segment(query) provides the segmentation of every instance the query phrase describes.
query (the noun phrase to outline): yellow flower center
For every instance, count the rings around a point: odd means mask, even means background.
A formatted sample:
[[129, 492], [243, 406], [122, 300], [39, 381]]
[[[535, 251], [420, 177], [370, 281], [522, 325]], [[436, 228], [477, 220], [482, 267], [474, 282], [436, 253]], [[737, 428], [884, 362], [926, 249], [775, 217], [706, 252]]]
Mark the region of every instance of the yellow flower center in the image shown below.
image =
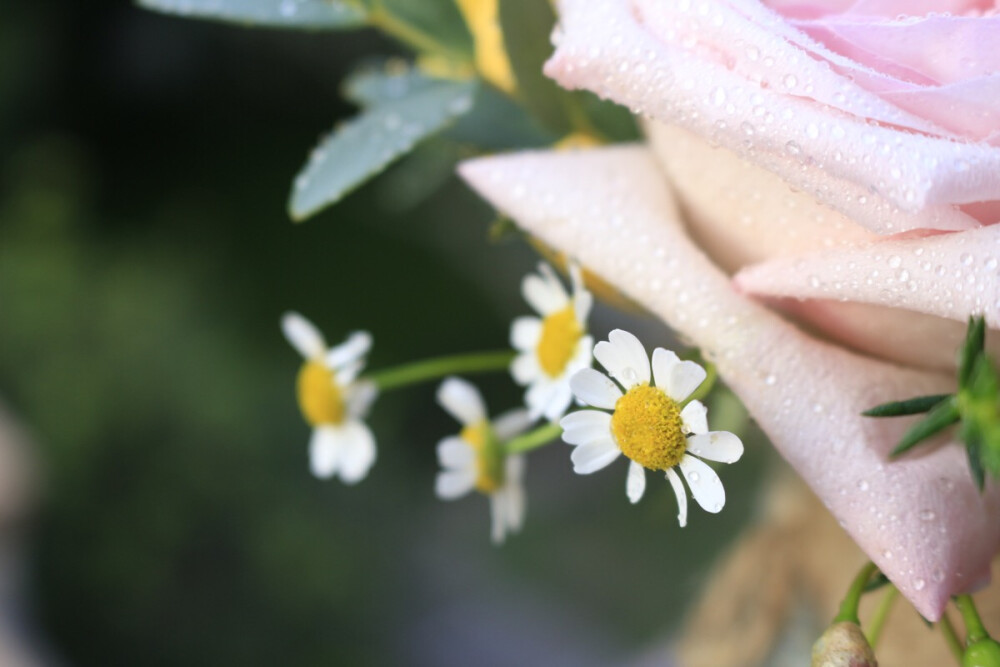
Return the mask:
[[552, 378], [559, 377], [575, 354], [577, 345], [584, 332], [577, 321], [572, 302], [570, 305], [545, 317], [543, 321], [541, 336], [537, 345], [536, 352], [539, 364], [544, 372]]
[[298, 375], [297, 392], [299, 406], [305, 420], [312, 426], [340, 424], [344, 420], [346, 411], [343, 397], [340, 387], [336, 384], [334, 372], [319, 361], [312, 360], [304, 363]]
[[617, 401], [611, 421], [611, 430], [620, 449], [627, 457], [648, 469], [657, 470], [666, 470], [678, 464], [685, 454], [687, 442], [683, 432], [679, 405], [659, 389], [642, 383], [632, 388]]
[[485, 494], [490, 494], [498, 490], [504, 482], [504, 470], [502, 453], [488, 421], [483, 421], [466, 427], [460, 432], [460, 437], [471, 446], [476, 453], [477, 472], [476, 489]]

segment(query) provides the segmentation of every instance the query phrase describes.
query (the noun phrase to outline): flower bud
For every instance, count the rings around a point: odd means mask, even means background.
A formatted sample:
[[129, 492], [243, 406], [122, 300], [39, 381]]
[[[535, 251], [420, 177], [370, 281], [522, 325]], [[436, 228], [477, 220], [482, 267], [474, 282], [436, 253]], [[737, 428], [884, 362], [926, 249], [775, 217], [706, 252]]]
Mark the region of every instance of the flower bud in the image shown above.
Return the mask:
[[1000, 644], [996, 641], [989, 638], [977, 640], [967, 648], [963, 654], [962, 663], [962, 667], [1000, 667]]
[[857, 624], [845, 621], [832, 624], [815, 643], [812, 652], [812, 667], [877, 667], [877, 663], [874, 653], [861, 629]]

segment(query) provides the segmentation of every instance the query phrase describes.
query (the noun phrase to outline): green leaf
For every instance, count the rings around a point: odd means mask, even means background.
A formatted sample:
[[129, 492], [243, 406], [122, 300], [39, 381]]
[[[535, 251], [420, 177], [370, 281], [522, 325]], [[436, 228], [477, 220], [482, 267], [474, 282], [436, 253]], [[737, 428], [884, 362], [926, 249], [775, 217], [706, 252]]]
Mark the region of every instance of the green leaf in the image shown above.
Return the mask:
[[394, 100], [381, 103], [367, 110], [338, 128], [314, 149], [310, 158], [295, 180], [290, 203], [291, 216], [296, 220], [303, 220], [326, 206], [336, 202], [349, 192], [413, 149], [419, 142], [440, 131], [471, 108], [477, 82], [436, 80]]
[[980, 493], [984, 490], [985, 482], [985, 471], [981, 461], [979, 440], [970, 438], [970, 441], [966, 442], [966, 448], [968, 463], [972, 477]]
[[446, 133], [447, 137], [456, 141], [471, 144], [478, 148], [494, 151], [548, 146], [557, 141], [559, 137], [540, 126], [534, 117], [507, 96], [489, 85], [481, 85], [477, 90], [472, 110], [460, 119]]
[[917, 444], [939, 432], [950, 425], [959, 421], [959, 412], [957, 400], [952, 396], [936, 405], [925, 418], [913, 425], [904, 435], [890, 456], [895, 457], [909, 450]]
[[982, 355], [984, 349], [985, 335], [985, 319], [982, 315], [970, 317], [969, 320], [966, 339], [960, 351], [959, 368], [959, 387], [965, 387], [967, 384], [977, 359]]
[[556, 18], [549, 2], [542, 0], [500, 0], [500, 20], [507, 53], [525, 105], [547, 128], [561, 136], [569, 132], [571, 125], [567, 110], [572, 101], [566, 92], [544, 75], [542, 68], [552, 51], [550, 37]]
[[940, 394], [917, 397], [901, 401], [891, 402], [879, 405], [863, 412], [862, 416], [875, 417], [892, 417], [926, 413], [939, 403], [952, 395], [949, 394]]
[[596, 95], [588, 91], [576, 91], [572, 96], [579, 104], [583, 112], [598, 133], [611, 142], [627, 142], [641, 140], [642, 135], [636, 122], [636, 118], [629, 109], [608, 100], [602, 100]]
[[427, 76], [407, 63], [396, 60], [391, 60], [380, 65], [362, 67], [352, 73], [345, 81], [342, 87], [344, 97], [361, 107], [368, 107], [396, 101], [409, 96], [434, 84], [437, 80]]
[[139, 5], [150, 10], [212, 20], [237, 23], [249, 26], [310, 29], [344, 29], [362, 27], [366, 22], [366, 13], [355, 4], [345, 0], [138, 0]]

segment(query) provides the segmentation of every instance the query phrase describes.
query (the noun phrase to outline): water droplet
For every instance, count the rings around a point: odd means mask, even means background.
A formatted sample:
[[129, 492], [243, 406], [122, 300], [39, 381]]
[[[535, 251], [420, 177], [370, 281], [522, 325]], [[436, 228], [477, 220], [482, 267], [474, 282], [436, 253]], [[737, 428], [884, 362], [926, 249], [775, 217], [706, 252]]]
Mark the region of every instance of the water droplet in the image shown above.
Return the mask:
[[882, 552], [883, 557], [887, 560], [891, 560], [893, 557], [892, 551], [887, 549]]
[[790, 141], [785, 144], [785, 148], [786, 152], [792, 155], [797, 155], [801, 153], [801, 147], [796, 141]]
[[894, 255], [889, 258], [888, 263], [891, 268], [897, 268], [901, 265], [902, 261], [901, 257], [897, 255]]
[[773, 374], [768, 374], [764, 379], [765, 384], [769, 386], [773, 386], [777, 380], [776, 376]]
[[865, 480], [860, 480], [857, 484], [858, 489], [863, 492], [867, 492], [869, 488], [869, 483]]
[[968, 253], [963, 253], [960, 257], [960, 261], [964, 266], [968, 266], [972, 265], [973, 261], [973, 257]]
[[785, 87], [790, 89], [795, 87], [797, 84], [797, 77], [793, 74], [787, 74], [783, 79], [783, 83]]
[[940, 583], [944, 580], [945, 576], [943, 570], [937, 568], [932, 572], [931, 576], [932, 580], [936, 583]]
[[924, 521], [933, 521], [936, 517], [936, 513], [932, 510], [928, 509], [924, 509], [919, 512], [919, 518]]
[[694, 471], [690, 471], [687, 476], [691, 483], [696, 483], [699, 481], [700, 477], [699, 473], [698, 473]]
[[925, 585], [925, 581], [922, 579], [917, 579], [914, 583], [914, 588], [916, 591], [920, 591], [924, 589]]

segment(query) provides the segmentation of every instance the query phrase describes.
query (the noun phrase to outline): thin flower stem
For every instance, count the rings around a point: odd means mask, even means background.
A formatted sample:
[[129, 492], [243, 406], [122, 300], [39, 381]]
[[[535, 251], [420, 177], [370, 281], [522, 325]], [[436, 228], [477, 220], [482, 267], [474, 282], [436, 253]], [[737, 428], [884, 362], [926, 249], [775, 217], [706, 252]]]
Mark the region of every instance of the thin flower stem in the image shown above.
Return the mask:
[[938, 624], [947, 645], [957, 662], [961, 664], [964, 652], [961, 641], [958, 636], [954, 627], [946, 611], [942, 615]]
[[964, 594], [955, 597], [954, 602], [961, 614], [966, 630], [966, 645], [970, 645], [978, 641], [991, 637], [983, 625], [977, 610], [975, 604], [970, 595]]
[[869, 643], [873, 650], [876, 648], [881, 634], [896, 600], [898, 599], [899, 591], [895, 586], [890, 586], [880, 601], [870, 625], [866, 633]]
[[451, 375], [506, 370], [516, 353], [512, 351], [482, 352], [441, 357], [418, 361], [369, 374], [365, 378], [375, 384], [380, 391], [388, 390], [419, 383]]
[[558, 423], [549, 423], [512, 439], [506, 443], [505, 450], [508, 455], [523, 453], [536, 449], [548, 443], [557, 438], [562, 434], [563, 430]]
[[841, 604], [839, 612], [835, 618], [833, 623], [842, 622], [850, 622], [860, 626], [858, 615], [858, 609], [861, 597], [868, 582], [877, 569], [874, 563], [868, 562], [860, 571], [852, 583], [844, 599]]

